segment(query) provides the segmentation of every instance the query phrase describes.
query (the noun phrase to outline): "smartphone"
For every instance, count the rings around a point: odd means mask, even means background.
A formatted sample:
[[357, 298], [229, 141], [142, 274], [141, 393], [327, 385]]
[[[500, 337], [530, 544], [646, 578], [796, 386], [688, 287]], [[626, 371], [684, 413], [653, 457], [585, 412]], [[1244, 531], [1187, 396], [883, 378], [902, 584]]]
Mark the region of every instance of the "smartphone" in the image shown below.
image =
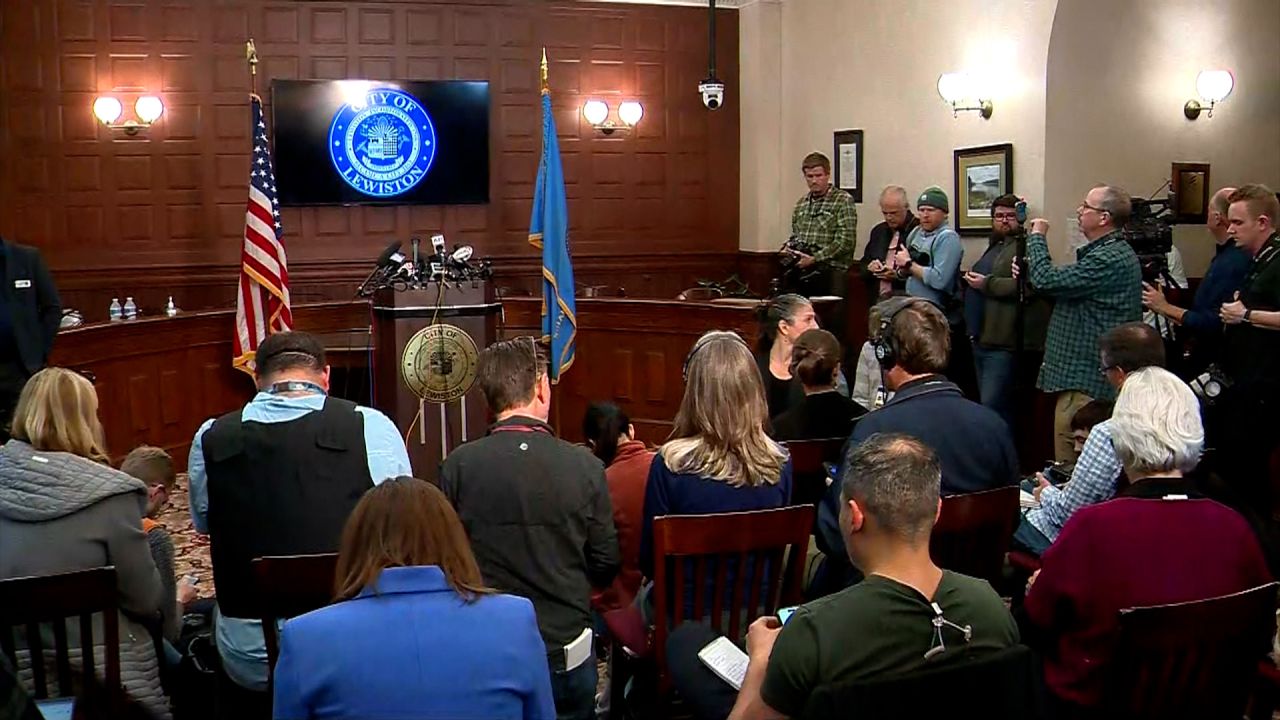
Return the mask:
[[781, 623], [785, 625], [797, 609], [798, 606], [792, 606], [790, 607], [782, 608], [777, 611], [777, 615]]

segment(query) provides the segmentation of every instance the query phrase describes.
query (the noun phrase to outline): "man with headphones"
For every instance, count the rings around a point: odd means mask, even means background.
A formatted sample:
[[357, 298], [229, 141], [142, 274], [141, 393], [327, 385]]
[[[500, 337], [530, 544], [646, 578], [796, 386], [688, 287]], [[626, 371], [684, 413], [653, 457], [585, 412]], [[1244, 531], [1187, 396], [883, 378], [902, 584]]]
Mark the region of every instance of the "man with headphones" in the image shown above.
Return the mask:
[[[1019, 483], [1018, 463], [1010, 429], [995, 411], [965, 398], [959, 388], [940, 374], [947, 365], [950, 349], [950, 336], [947, 318], [935, 304], [921, 298], [898, 297], [875, 306], [882, 322], [872, 341], [875, 355], [880, 365], [886, 389], [895, 393], [891, 402], [859, 419], [845, 448], [846, 453], [876, 433], [900, 433], [916, 437], [938, 454], [942, 467], [941, 492], [943, 496], [976, 492]], [[822, 575], [815, 583], [815, 595], [837, 591], [860, 578], [848, 561], [838, 523], [839, 503], [838, 492], [830, 491], [819, 505], [817, 544], [827, 557]]]

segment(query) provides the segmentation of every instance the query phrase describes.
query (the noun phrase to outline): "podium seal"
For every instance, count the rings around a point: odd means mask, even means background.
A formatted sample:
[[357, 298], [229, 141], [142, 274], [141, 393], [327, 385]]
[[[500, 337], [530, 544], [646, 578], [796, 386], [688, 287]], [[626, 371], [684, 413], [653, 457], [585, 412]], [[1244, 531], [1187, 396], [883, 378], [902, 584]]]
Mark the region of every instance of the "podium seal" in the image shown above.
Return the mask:
[[403, 381], [419, 398], [434, 403], [448, 403], [465, 395], [475, 383], [479, 351], [469, 334], [456, 326], [445, 324], [434, 324], [420, 330], [412, 336], [406, 344], [401, 359], [401, 373]]

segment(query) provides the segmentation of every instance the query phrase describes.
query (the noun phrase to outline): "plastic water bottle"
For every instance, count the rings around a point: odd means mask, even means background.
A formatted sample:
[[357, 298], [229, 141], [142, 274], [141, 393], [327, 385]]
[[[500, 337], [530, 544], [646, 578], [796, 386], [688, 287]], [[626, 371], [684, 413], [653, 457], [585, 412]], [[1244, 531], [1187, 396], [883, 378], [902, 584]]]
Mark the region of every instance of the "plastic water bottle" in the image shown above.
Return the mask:
[[118, 298], [113, 298], [109, 308], [109, 317], [111, 321], [117, 321], [122, 320], [123, 314], [123, 310]]
[[172, 296], [169, 296], [165, 309], [165, 313], [167, 317], [173, 317], [177, 315], [178, 309], [175, 304]]
[[127, 320], [136, 319], [138, 311], [138, 309], [132, 297], [128, 296], [123, 309], [124, 317]]

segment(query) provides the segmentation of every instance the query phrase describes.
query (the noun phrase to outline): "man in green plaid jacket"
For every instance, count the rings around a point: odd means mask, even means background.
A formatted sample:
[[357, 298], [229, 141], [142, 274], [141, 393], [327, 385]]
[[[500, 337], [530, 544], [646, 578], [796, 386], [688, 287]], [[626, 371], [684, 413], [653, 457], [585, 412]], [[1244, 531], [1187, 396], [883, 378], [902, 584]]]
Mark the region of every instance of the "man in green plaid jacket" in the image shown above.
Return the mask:
[[1070, 460], [1073, 447], [1069, 424], [1075, 411], [1093, 399], [1114, 400], [1115, 392], [1107, 376], [1117, 370], [1099, 366], [1098, 338], [1107, 331], [1123, 323], [1142, 319], [1142, 278], [1140, 262], [1120, 232], [1130, 217], [1131, 197], [1121, 188], [1103, 185], [1091, 189], [1077, 209], [1080, 228], [1088, 243], [1077, 250], [1075, 264], [1055, 267], [1050, 257], [1045, 236], [1050, 223], [1043, 219], [1032, 220], [1027, 241], [1026, 263], [1030, 283], [1038, 293], [1056, 300], [1048, 329], [1038, 387], [1045, 392], [1058, 394], [1055, 410], [1055, 456], [1058, 461]]
[[[856, 224], [857, 220], [853, 198], [849, 193], [831, 184], [830, 161], [823, 153], [814, 152], [805, 157], [802, 168], [809, 192], [797, 202], [792, 215], [791, 236], [810, 252], [796, 252], [798, 268], [805, 270], [815, 265], [842, 278], [854, 260]], [[843, 281], [831, 288], [830, 293], [843, 296]]]

